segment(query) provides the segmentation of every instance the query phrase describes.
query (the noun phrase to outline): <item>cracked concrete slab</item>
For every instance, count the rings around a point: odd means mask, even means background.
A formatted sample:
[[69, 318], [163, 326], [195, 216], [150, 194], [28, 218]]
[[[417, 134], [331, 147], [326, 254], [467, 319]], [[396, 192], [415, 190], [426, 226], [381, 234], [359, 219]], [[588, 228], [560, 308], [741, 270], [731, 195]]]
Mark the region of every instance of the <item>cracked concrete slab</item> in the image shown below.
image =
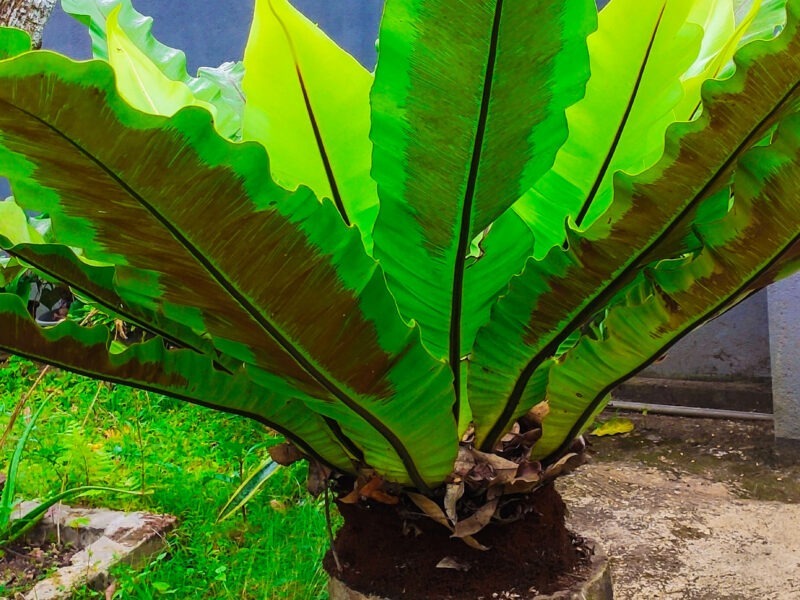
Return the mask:
[[601, 541], [611, 558], [615, 595], [618, 600], [751, 600], [755, 598], [775, 600], [797, 600], [800, 596], [800, 504], [740, 499], [728, 485], [685, 473], [628, 463], [589, 464], [560, 482], [562, 493], [570, 509], [570, 526], [578, 532]]
[[[24, 600], [60, 600], [72, 597], [72, 591], [84, 585], [102, 588], [108, 583], [110, 567], [119, 563], [138, 564], [162, 549], [166, 544], [164, 536], [176, 523], [175, 517], [141, 512], [128, 513], [103, 509], [83, 509], [57, 505], [50, 509], [27, 537], [45, 539], [59, 537], [63, 541], [81, 548], [71, 559], [71, 564], [58, 569], [49, 577], [39, 582], [24, 595]], [[36, 502], [23, 502], [15, 510], [22, 516], [36, 506]]]

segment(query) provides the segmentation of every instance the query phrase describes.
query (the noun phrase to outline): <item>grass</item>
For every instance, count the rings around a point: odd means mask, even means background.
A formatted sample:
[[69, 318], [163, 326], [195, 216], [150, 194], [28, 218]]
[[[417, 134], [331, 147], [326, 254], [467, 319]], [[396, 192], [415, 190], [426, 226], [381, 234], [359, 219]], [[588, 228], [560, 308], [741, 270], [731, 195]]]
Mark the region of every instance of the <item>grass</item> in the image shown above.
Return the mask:
[[[145, 496], [109, 495], [82, 499], [80, 503], [126, 510], [145, 510], [174, 514], [180, 519], [177, 529], [167, 537], [168, 550], [137, 571], [123, 566], [115, 570], [116, 590], [113, 599], [151, 599], [172, 597], [182, 599], [323, 599], [326, 577], [321, 568], [321, 558], [328, 545], [322, 502], [311, 498], [304, 490], [305, 465], [280, 470], [246, 508], [246, 517], [240, 514], [220, 524], [215, 523], [217, 513], [237, 487], [241, 477], [263, 460], [268, 446], [282, 441], [258, 424], [236, 416], [222, 414], [160, 396], [90, 380], [53, 369], [48, 371], [32, 392], [26, 408], [0, 452], [6, 462], [32, 408], [44, 400], [49, 403], [28, 444], [21, 467], [19, 489], [24, 498], [44, 496], [65, 486], [92, 484], [145, 490]], [[16, 405], [36, 381], [40, 367], [30, 362], [12, 357], [0, 365], [0, 431], [4, 430]], [[84, 589], [75, 598], [82, 600], [106, 597], [103, 593]]]

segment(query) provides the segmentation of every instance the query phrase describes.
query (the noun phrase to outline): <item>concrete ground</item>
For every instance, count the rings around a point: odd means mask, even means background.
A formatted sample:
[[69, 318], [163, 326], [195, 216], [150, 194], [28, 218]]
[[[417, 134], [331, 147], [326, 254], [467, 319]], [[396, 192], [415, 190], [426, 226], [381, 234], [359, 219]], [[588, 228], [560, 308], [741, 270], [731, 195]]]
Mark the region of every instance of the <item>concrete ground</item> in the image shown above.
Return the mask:
[[800, 600], [800, 463], [773, 455], [770, 424], [683, 419], [651, 416], [633, 418], [638, 427], [629, 435], [590, 439], [593, 462], [560, 481], [561, 490], [570, 510], [570, 525], [578, 533], [599, 540], [610, 553], [617, 600]]

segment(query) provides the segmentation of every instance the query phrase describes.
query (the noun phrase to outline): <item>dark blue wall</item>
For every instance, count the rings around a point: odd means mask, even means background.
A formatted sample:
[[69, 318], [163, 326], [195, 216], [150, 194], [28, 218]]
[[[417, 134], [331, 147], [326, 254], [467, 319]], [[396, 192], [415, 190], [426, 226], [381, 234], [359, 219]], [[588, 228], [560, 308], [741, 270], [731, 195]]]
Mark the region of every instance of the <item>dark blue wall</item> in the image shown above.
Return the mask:
[[[154, 17], [154, 35], [165, 44], [186, 51], [191, 73], [201, 66], [215, 66], [226, 61], [239, 60], [242, 56], [247, 37], [254, 0], [167, 0], [133, 0], [134, 7], [143, 14]], [[319, 23], [327, 33], [371, 69], [375, 64], [375, 42], [383, 0], [294, 0], [294, 4], [311, 19]], [[44, 47], [56, 49], [75, 57], [85, 58], [90, 55], [90, 45], [84, 29], [58, 8], [47, 27], [44, 36]], [[224, 5], [224, 12], [218, 9]]]

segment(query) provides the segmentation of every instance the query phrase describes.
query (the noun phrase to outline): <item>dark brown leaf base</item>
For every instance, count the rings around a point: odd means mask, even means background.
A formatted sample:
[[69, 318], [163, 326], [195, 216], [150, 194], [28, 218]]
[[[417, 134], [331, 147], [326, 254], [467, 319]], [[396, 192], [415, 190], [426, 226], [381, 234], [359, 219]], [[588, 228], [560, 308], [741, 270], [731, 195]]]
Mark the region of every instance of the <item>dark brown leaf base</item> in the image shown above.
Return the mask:
[[[403, 520], [394, 507], [373, 504], [369, 506], [339, 505], [345, 523], [334, 542], [344, 570], [338, 574], [331, 552], [326, 555], [324, 564], [327, 571], [362, 593], [373, 594], [393, 600], [403, 598], [438, 600], [476, 600], [482, 598], [532, 598], [538, 594], [549, 594], [569, 586], [587, 562], [591, 552], [581, 538], [565, 529], [565, 504], [551, 484], [534, 493], [532, 500], [534, 509], [524, 520], [507, 525], [492, 524], [474, 537], [492, 549], [484, 552], [470, 548], [460, 540], [450, 538], [450, 532], [427, 517], [411, 515]], [[452, 564], [462, 566], [466, 571], [436, 568], [445, 557]]]

